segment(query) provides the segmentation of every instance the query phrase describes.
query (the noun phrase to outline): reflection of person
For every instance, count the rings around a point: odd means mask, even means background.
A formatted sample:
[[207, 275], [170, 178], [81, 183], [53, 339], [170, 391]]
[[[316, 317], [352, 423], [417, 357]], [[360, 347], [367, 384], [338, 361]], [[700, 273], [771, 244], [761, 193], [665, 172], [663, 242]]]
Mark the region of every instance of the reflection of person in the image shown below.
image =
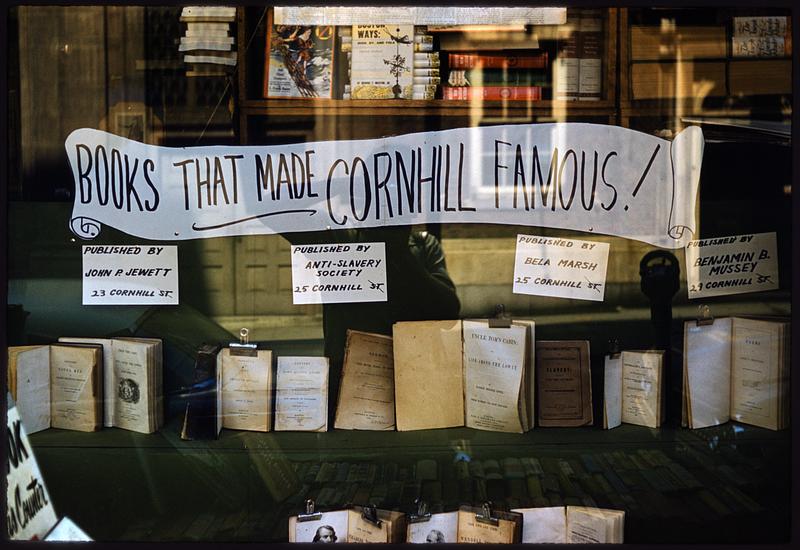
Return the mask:
[[[444, 254], [438, 239], [426, 231], [411, 231], [410, 225], [364, 229], [354, 229], [309, 233], [291, 233], [283, 235], [293, 244], [384, 242], [385, 246], [387, 300], [383, 302], [339, 303], [323, 304], [323, 325], [325, 341], [325, 354], [330, 360], [329, 396], [337, 396], [347, 334], [348, 329], [387, 335], [392, 335], [392, 325], [397, 321], [458, 319], [460, 304], [454, 285], [447, 271]], [[329, 414], [333, 419], [336, 402], [335, 398], [329, 398]]]
[[336, 535], [333, 527], [328, 525], [323, 525], [318, 528], [313, 539], [312, 543], [334, 543], [339, 539]]
[[426, 538], [426, 543], [442, 543], [446, 542], [443, 533], [439, 530], [434, 529], [429, 532]]

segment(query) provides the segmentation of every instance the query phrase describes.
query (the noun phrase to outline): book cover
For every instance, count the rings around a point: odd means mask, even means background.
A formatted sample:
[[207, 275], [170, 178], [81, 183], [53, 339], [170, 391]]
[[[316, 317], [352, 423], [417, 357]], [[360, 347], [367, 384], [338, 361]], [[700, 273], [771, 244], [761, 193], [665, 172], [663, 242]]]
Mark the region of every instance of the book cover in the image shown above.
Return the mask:
[[545, 51], [528, 54], [518, 54], [513, 51], [499, 52], [491, 54], [483, 53], [453, 52], [448, 53], [448, 66], [452, 69], [471, 69], [475, 68], [492, 69], [542, 69], [547, 67], [548, 63], [548, 55]]
[[592, 424], [591, 374], [589, 360], [589, 341], [537, 341], [536, 346], [536, 374], [538, 382], [539, 425], [551, 427], [574, 427]]
[[335, 26], [269, 25], [267, 36], [267, 55], [264, 82], [264, 96], [268, 98], [332, 98], [334, 88]]
[[537, 101], [542, 99], [542, 88], [539, 86], [442, 86], [443, 99], [448, 100], [474, 100], [478, 99], [487, 100], [524, 100]]
[[[351, 99], [408, 99], [412, 98], [413, 72], [413, 57], [415, 49], [413, 25], [354, 25], [352, 29], [351, 86]], [[428, 84], [433, 82], [418, 82], [422, 84]]]

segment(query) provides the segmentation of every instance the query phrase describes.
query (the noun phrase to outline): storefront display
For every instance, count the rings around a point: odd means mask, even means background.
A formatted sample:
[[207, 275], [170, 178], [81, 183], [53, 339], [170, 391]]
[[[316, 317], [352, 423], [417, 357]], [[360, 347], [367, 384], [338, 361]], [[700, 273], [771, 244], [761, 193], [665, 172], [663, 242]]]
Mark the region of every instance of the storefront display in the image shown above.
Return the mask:
[[[10, 136], [7, 383], [14, 469], [36, 452], [39, 516], [23, 514], [18, 479], [8, 485], [9, 538], [106, 541], [472, 543], [787, 543], [792, 529], [791, 322], [793, 244], [791, 134], [791, 10], [780, 7], [647, 8], [587, 7], [21, 6], [10, 10], [9, 60]], [[45, 87], [44, 66], [58, 75]]]

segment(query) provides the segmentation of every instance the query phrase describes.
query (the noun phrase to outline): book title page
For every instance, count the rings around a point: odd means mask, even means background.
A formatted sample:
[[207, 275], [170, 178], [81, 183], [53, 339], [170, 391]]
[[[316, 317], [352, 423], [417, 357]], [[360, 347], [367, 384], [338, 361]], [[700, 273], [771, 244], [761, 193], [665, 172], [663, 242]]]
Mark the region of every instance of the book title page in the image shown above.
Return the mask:
[[544, 426], [579, 426], [591, 423], [592, 419], [591, 402], [591, 394], [588, 341], [539, 341], [536, 348], [537, 376], [539, 387], [539, 425]]
[[520, 433], [523, 431], [518, 406], [525, 359], [526, 331], [524, 327], [512, 325], [508, 328], [489, 328], [486, 322], [464, 320], [463, 325], [463, 356], [465, 375], [465, 397], [466, 425], [473, 428], [497, 431]]
[[779, 369], [778, 365], [780, 324], [757, 320], [737, 318], [733, 320], [733, 339], [731, 379], [731, 415], [735, 420], [771, 428], [777, 421]]
[[84, 431], [93, 431], [99, 428], [98, 399], [97, 370], [101, 368], [99, 364], [101, 352], [95, 348], [88, 348], [52, 345], [50, 361], [52, 427]]
[[341, 429], [376, 430], [395, 430], [393, 353], [391, 337], [349, 330], [347, 340], [338, 405], [336, 410], [335, 427]]
[[148, 366], [147, 345], [134, 341], [118, 339], [114, 341], [114, 377], [116, 384], [113, 397], [114, 401], [114, 417], [117, 427], [143, 433], [150, 433], [152, 425], [149, 416], [149, 404], [151, 393]]
[[458, 543], [484, 543], [509, 544], [514, 542], [514, 533], [515, 525], [513, 521], [500, 519], [498, 525], [493, 525], [485, 523], [479, 522], [475, 513], [462, 510], [458, 512]]
[[219, 364], [217, 368], [221, 371], [221, 402], [222, 426], [229, 429], [263, 431], [269, 431], [271, 427], [271, 385], [272, 352], [267, 350], [258, 350], [255, 356], [233, 355], [230, 348], [225, 348], [218, 355]]
[[289, 430], [300, 431], [325, 431], [327, 427], [328, 399], [328, 374], [329, 370], [328, 359], [324, 357], [291, 357], [284, 356], [278, 357], [276, 383], [276, 404], [275, 431]]
[[622, 352], [622, 422], [656, 428], [660, 422], [660, 393], [662, 357], [661, 353], [652, 353], [632, 351]]
[[409, 523], [407, 530], [407, 542], [412, 543], [453, 543], [457, 541], [458, 527], [458, 512], [441, 513], [431, 514], [430, 520], [416, 523]]

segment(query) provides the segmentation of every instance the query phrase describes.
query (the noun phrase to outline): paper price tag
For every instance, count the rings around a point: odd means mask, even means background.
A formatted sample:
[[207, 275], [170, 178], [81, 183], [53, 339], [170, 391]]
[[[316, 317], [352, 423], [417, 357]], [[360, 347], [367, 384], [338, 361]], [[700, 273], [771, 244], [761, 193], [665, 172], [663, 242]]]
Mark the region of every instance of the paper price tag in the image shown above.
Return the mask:
[[690, 241], [685, 248], [686, 259], [688, 294], [689, 299], [772, 290], [779, 288], [777, 243], [776, 232], [744, 235]]
[[102, 245], [102, 246], [82, 246], [83, 270], [83, 305], [175, 305], [179, 304], [177, 246], [152, 246]]
[[579, 299], [597, 301], [603, 301], [605, 287], [609, 247], [608, 243], [523, 235], [518, 235], [517, 240], [513, 289], [513, 293]]
[[293, 304], [349, 303], [360, 302], [376, 302], [387, 301], [385, 243], [374, 243], [363, 243], [307, 245], [295, 245], [291, 247], [293, 296]]

